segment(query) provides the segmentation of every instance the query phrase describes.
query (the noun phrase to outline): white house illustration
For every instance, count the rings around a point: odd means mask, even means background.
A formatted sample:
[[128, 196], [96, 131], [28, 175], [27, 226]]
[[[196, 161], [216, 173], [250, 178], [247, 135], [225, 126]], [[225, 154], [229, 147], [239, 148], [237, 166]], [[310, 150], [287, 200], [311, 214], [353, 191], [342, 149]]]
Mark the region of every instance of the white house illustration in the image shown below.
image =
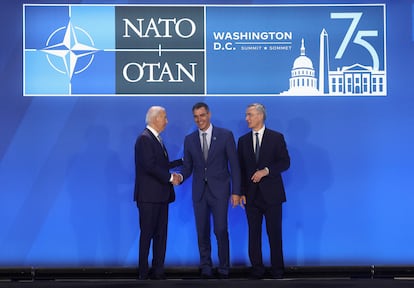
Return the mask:
[[366, 94], [371, 95], [385, 95], [386, 88], [385, 73], [384, 71], [375, 71], [369, 66], [364, 66], [360, 64], [356, 64], [349, 66], [345, 66], [336, 70], [338, 71], [329, 71], [329, 95], [341, 95], [345, 94], [362, 95]]
[[301, 96], [324, 95], [328, 96], [337, 95], [352, 95], [356, 96], [363, 95], [386, 95], [387, 88], [386, 85], [386, 73], [377, 68], [375, 69], [371, 66], [366, 66], [358, 63], [348, 66], [338, 67], [337, 70], [330, 70], [329, 59], [329, 51], [328, 34], [324, 28], [320, 35], [320, 41], [319, 78], [315, 77], [315, 71], [311, 59], [306, 56], [305, 51], [304, 39], [302, 39], [300, 52], [300, 56], [295, 59], [291, 72], [291, 76], [289, 80], [289, 89], [279, 94], [282, 95], [294, 95]]

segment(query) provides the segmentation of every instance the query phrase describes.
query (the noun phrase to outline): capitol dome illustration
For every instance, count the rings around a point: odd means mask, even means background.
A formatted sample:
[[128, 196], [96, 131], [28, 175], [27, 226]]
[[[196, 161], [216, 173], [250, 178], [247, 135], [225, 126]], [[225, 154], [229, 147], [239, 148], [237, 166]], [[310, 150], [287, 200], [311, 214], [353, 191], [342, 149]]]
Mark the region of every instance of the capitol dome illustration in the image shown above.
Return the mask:
[[320, 94], [317, 88], [317, 79], [315, 76], [315, 71], [312, 62], [310, 58], [306, 56], [305, 50], [304, 39], [302, 39], [300, 52], [301, 52], [299, 57], [295, 59], [291, 72], [291, 76], [289, 80], [289, 90], [280, 94], [291, 95], [311, 95]]
[[304, 40], [302, 39], [301, 55], [294, 61], [292, 72], [295, 70], [297, 70], [300, 72], [302, 72], [306, 70], [314, 72], [313, 68], [313, 64], [312, 62], [305, 54]]

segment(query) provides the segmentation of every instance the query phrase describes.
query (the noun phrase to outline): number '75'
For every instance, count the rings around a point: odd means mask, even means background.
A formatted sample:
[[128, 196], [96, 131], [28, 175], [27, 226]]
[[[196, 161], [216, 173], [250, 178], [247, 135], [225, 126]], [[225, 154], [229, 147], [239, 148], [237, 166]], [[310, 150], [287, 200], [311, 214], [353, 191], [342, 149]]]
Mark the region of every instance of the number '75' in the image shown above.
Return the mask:
[[[357, 13], [331, 13], [331, 19], [353, 19], [346, 34], [336, 54], [335, 59], [341, 59], [352, 37], [363, 14], [362, 12]], [[373, 61], [373, 70], [379, 70], [379, 58], [377, 53], [373, 46], [370, 43], [363, 39], [363, 37], [374, 37], [378, 36], [378, 30], [359, 30], [356, 34], [355, 39], [354, 37], [353, 43], [360, 45], [366, 49], [367, 49], [371, 56]]]

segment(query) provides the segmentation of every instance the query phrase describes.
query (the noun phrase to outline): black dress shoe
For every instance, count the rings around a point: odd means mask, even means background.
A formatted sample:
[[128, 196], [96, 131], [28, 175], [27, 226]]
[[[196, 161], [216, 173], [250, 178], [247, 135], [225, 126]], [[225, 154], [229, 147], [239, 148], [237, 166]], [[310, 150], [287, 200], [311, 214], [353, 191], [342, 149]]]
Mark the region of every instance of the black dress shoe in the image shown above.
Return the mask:
[[200, 275], [201, 280], [202, 279], [214, 279], [214, 278], [212, 274], [202, 273]]
[[248, 278], [248, 279], [253, 280], [257, 280], [264, 279], [264, 274], [251, 273]]
[[138, 278], [140, 280], [148, 280], [149, 279], [148, 275], [139, 275]]
[[150, 279], [153, 280], [165, 280], [167, 279], [165, 275], [166, 274], [155, 274], [151, 276]]
[[229, 275], [227, 274], [218, 273], [217, 278], [220, 279], [229, 279]]
[[283, 271], [278, 271], [276, 272], [271, 272], [271, 279], [283, 279], [283, 275], [284, 275]]

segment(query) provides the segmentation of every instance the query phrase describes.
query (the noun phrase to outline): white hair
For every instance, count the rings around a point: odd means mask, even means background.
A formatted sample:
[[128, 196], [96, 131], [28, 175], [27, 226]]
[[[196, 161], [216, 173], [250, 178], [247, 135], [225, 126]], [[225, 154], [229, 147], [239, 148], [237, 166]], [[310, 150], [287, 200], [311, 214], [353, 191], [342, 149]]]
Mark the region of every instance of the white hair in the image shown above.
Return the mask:
[[266, 120], [266, 110], [264, 105], [260, 103], [253, 103], [249, 105], [248, 104], [248, 108], [252, 108], [251, 107], [255, 108], [255, 110], [262, 114], [263, 114], [263, 120]]
[[149, 108], [146, 115], [146, 120], [145, 120], [147, 125], [152, 124], [154, 120], [160, 113], [160, 112], [164, 111], [165, 113], [165, 108], [161, 106], [153, 106]]

